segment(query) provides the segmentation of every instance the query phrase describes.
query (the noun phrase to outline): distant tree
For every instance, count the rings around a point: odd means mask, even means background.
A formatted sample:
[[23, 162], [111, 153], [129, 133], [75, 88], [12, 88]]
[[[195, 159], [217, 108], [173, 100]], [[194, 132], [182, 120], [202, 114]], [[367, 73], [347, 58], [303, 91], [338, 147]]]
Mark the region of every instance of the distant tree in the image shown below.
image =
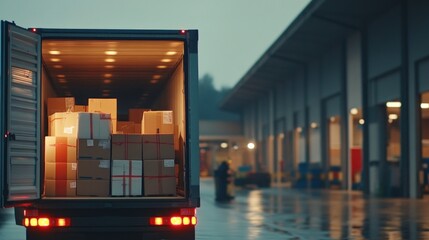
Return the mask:
[[200, 119], [205, 120], [239, 120], [239, 115], [220, 110], [220, 103], [223, 99], [229, 92], [231, 89], [227, 88], [223, 88], [219, 91], [215, 88], [213, 84], [214, 80], [212, 76], [206, 73], [199, 81], [199, 111]]

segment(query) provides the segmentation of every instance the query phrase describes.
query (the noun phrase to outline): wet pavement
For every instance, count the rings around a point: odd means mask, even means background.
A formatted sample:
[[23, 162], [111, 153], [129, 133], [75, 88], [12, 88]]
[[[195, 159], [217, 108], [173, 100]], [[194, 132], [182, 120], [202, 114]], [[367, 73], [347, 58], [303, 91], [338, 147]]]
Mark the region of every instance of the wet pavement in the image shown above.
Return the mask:
[[[201, 179], [201, 202], [202, 206], [198, 211], [198, 223], [196, 233], [197, 239], [205, 240], [228, 239], [242, 240], [299, 239], [313, 239], [317, 240], [336, 239], [429, 239], [429, 199], [418, 200], [400, 199], [387, 199], [365, 198], [358, 192], [349, 192], [334, 190], [301, 190], [282, 187], [273, 187], [265, 189], [235, 189], [235, 199], [229, 203], [215, 203], [214, 198], [214, 184], [212, 179]], [[0, 213], [0, 240], [25, 240], [25, 228], [15, 225], [13, 209], [2, 209]]]

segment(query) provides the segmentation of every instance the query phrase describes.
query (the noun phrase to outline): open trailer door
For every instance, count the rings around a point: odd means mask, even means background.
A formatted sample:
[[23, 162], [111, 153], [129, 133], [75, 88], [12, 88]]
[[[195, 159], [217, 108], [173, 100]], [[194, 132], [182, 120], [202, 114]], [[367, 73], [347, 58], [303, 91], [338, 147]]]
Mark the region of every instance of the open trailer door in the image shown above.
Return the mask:
[[40, 166], [41, 162], [40, 145], [40, 61], [41, 43], [40, 36], [25, 29], [20, 28], [9, 22], [1, 21], [1, 38], [0, 113], [1, 130], [4, 138], [0, 145], [1, 154], [0, 165], [0, 187], [1, 193], [0, 202], [2, 207], [16, 205], [40, 198]]

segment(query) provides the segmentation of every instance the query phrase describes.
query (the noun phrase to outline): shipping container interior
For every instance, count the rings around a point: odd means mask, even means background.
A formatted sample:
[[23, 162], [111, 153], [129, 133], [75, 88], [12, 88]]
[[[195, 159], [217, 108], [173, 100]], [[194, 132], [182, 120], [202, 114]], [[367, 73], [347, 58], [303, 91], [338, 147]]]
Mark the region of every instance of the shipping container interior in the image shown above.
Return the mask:
[[[185, 165], [185, 141], [186, 137], [185, 86], [184, 59], [185, 45], [183, 41], [173, 40], [112, 40], [42, 39], [42, 61], [43, 65], [41, 94], [42, 94], [41, 114], [42, 122], [42, 160], [45, 155], [44, 144], [45, 138], [48, 134], [48, 117], [47, 106], [48, 98], [59, 97], [74, 97], [76, 105], [87, 106], [89, 98], [112, 98], [117, 99], [117, 121], [128, 121], [129, 109], [148, 109], [158, 111], [172, 110], [175, 127], [175, 162], [176, 190], [175, 194], [166, 196], [144, 196], [144, 186], [141, 195], [116, 197], [109, 194], [108, 198], [146, 199], [161, 198], [184, 198], [186, 194], [184, 173]], [[76, 195], [74, 198], [92, 199], [97, 197]], [[58, 198], [55, 196], [47, 196], [45, 190], [42, 199]], [[42, 183], [47, 180], [42, 173]]]

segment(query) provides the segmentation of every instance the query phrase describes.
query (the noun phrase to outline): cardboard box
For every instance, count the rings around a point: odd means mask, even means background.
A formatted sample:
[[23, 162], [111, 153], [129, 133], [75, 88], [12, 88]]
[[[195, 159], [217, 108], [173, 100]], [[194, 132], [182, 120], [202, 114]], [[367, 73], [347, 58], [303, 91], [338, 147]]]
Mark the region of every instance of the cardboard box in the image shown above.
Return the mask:
[[64, 112], [62, 113], [56, 113], [50, 116], [49, 117], [49, 135], [53, 136], [74, 137], [82, 139], [109, 139], [112, 130], [111, 127], [111, 118], [109, 114], [89, 113], [81, 113]]
[[45, 180], [45, 196], [50, 197], [71, 197], [76, 196], [77, 183], [76, 180]]
[[136, 160], [112, 160], [112, 177], [111, 192], [112, 196], [137, 196], [142, 195], [142, 161]]
[[166, 159], [162, 160], [144, 160], [144, 196], [159, 195], [176, 195], [176, 183], [175, 168], [174, 159]]
[[103, 99], [93, 98], [89, 98], [88, 101], [88, 112], [95, 113], [99, 113], [110, 114], [112, 121], [112, 125], [113, 133], [115, 133], [117, 128], [117, 99], [113, 98], [107, 99], [109, 98]]
[[64, 98], [48, 98], [47, 105], [47, 112], [48, 116], [49, 116], [57, 112], [74, 112], [75, 102], [75, 101], [74, 97], [66, 97]]
[[146, 160], [146, 159], [150, 160], [157, 159], [175, 159], [174, 142], [174, 135], [170, 134], [143, 134], [142, 138], [143, 146], [142, 152], [143, 154], [142, 159]]
[[119, 121], [118, 120], [117, 125], [116, 133], [121, 134], [129, 134], [140, 133], [141, 129], [139, 129], [136, 133], [136, 127], [134, 122], [128, 121]]
[[111, 139], [112, 143], [112, 160], [142, 160], [142, 134], [113, 134]]
[[[128, 114], [128, 120], [133, 122], [136, 123], [141, 124], [144, 112], [150, 111], [150, 109], [147, 109], [135, 108], [133, 109], [129, 109]], [[140, 128], [139, 132], [141, 130]]]
[[63, 163], [59, 162], [59, 163], [46, 162], [45, 165], [45, 179], [52, 180], [76, 180], [77, 174], [77, 163]]
[[47, 136], [45, 139], [45, 163], [77, 163], [77, 149], [76, 147], [77, 139], [72, 137], [60, 137]]
[[111, 147], [110, 140], [94, 139], [78, 139], [77, 151], [79, 160], [87, 160], [91, 159], [98, 160], [110, 160], [110, 149]]
[[149, 111], [143, 113], [143, 116], [141, 124], [142, 124], [142, 132], [140, 133], [147, 134], [157, 134], [155, 133], [164, 134], [174, 134], [173, 113], [172, 111]]
[[78, 167], [78, 179], [83, 179], [104, 180], [110, 180], [110, 175], [111, 171], [110, 166], [110, 160], [79, 160]]
[[88, 106], [84, 105], [75, 105], [74, 108], [74, 112], [88, 112]]
[[84, 196], [101, 197], [105, 197], [109, 196], [110, 182], [110, 180], [86, 180], [78, 179], [77, 182], [77, 196]]

